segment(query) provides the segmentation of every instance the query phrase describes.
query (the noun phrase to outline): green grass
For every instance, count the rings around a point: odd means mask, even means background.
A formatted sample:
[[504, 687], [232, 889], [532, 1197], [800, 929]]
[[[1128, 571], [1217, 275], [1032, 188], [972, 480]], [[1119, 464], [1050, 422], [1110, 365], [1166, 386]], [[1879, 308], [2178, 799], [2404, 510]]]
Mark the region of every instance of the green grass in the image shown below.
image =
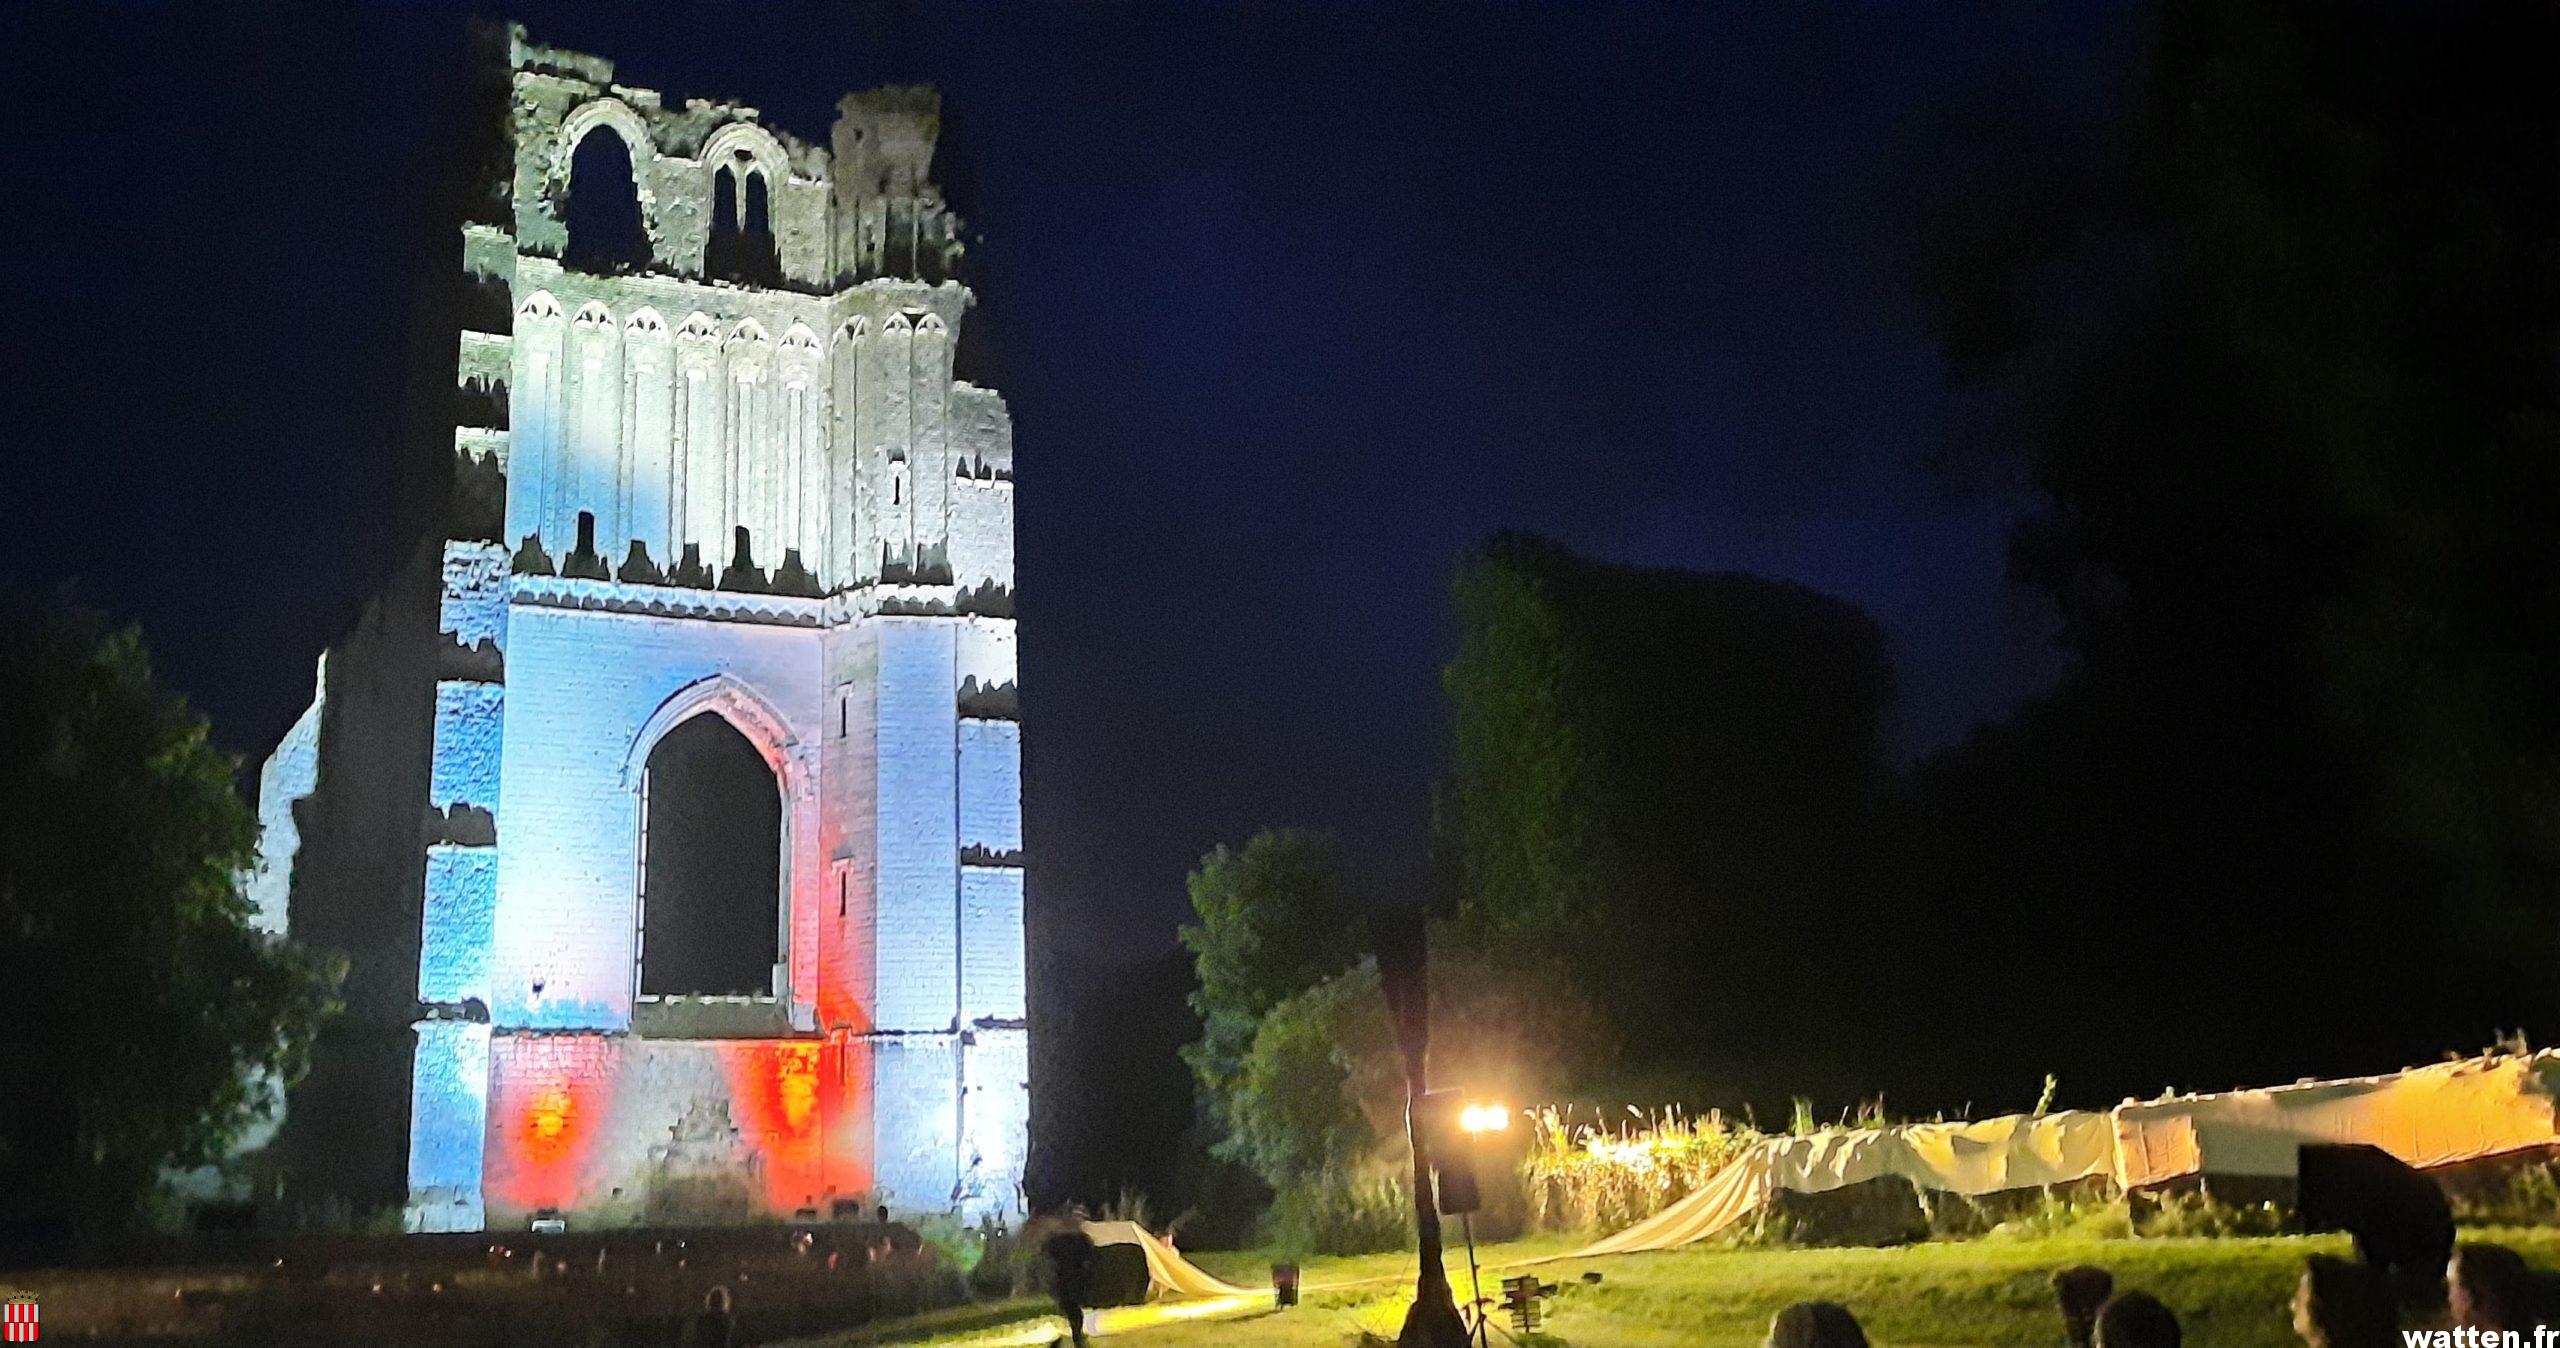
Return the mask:
[[914, 1345], [936, 1343], [963, 1343], [1010, 1325], [1025, 1323], [1049, 1313], [1051, 1303], [1044, 1296], [978, 1302], [867, 1325], [857, 1329], [794, 1342], [825, 1345], [829, 1348], [869, 1348], [873, 1345]]
[[2285, 1308], [2304, 1255], [2314, 1249], [2344, 1250], [2342, 1240], [2099, 1240], [1933, 1242], [1909, 1248], [1732, 1252], [1630, 1256], [1599, 1269], [1608, 1280], [1596, 1287], [1573, 1286], [1558, 1302], [1553, 1332], [1571, 1343], [1757, 1345], [1776, 1309], [1802, 1299], [1841, 1301], [1859, 1315], [1873, 1341], [1896, 1348], [2053, 1343], [2061, 1331], [2048, 1280], [2057, 1267], [2095, 1263], [2116, 1274], [2120, 1286], [2149, 1290], [2178, 1309], [2191, 1343], [2296, 1348]]
[[[2120, 1285], [2158, 1294], [2182, 1315], [2187, 1342], [2221, 1348], [2296, 1348], [2285, 1309], [2306, 1253], [2346, 1251], [2343, 1237], [2104, 1239], [2062, 1237], [1941, 1242], [1894, 1249], [1698, 1250], [1541, 1264], [1534, 1271], [1564, 1289], [1551, 1304], [1550, 1334], [1570, 1348], [1757, 1348], [1772, 1313], [1793, 1300], [1838, 1300], [1858, 1314], [1878, 1348], [1978, 1348], [1995, 1345], [2051, 1345], [2061, 1338], [2047, 1279], [2057, 1267], [2090, 1262], [2114, 1272]], [[1391, 1335], [1402, 1314], [1400, 1289], [1413, 1268], [1410, 1254], [1307, 1261], [1303, 1275], [1310, 1291], [1301, 1307], [1246, 1320], [1166, 1326], [1118, 1339], [1136, 1348], [1344, 1348], [1360, 1330]], [[2464, 1237], [2510, 1244], [2539, 1267], [2560, 1267], [2560, 1230], [2465, 1231]], [[1196, 1261], [1233, 1281], [1260, 1285], [1268, 1274], [1266, 1256], [1205, 1254]], [[1487, 1248], [1488, 1264], [1554, 1253], [1570, 1246], [1553, 1238]], [[1465, 1296], [1464, 1253], [1452, 1268], [1454, 1286]], [[1577, 1281], [1586, 1268], [1604, 1275], [1596, 1287]], [[1502, 1274], [1488, 1269], [1489, 1292]], [[918, 1342], [886, 1336], [874, 1342]]]
[[[1313, 1257], [1302, 1260], [1302, 1283], [1309, 1287], [1380, 1280], [1409, 1281], [1417, 1267], [1417, 1255], [1409, 1251], [1354, 1256]], [[1240, 1285], [1258, 1287], [1267, 1285], [1274, 1254], [1264, 1251], [1185, 1252], [1185, 1257], [1215, 1276]], [[1590, 1242], [1587, 1236], [1544, 1235], [1480, 1248], [1479, 1257], [1483, 1263], [1510, 1262], [1561, 1254]], [[1452, 1246], [1446, 1253], [1444, 1266], [1461, 1288], [1467, 1269], [1465, 1250], [1451, 1230]], [[1499, 1279], [1488, 1272], [1488, 1289]]]

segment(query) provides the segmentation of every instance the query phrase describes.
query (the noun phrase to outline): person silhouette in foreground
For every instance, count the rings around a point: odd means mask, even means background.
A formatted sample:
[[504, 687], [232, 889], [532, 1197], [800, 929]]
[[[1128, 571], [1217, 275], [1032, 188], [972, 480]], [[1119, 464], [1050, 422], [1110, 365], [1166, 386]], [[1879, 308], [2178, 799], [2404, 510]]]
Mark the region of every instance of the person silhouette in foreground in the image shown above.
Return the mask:
[[2508, 1248], [2491, 1243], [2460, 1243], [2448, 1265], [2446, 1278], [2449, 1315], [2452, 1326], [2490, 1332], [2513, 1331], [2529, 1336], [2538, 1321], [2536, 1280], [2521, 1257]]
[[2113, 1290], [2113, 1277], [2105, 1269], [2085, 1264], [2062, 1269], [2052, 1275], [2052, 1284], [2063, 1319], [2069, 1348], [2092, 1348], [2097, 1317]]
[[2395, 1314], [2384, 1278], [2367, 1265], [2332, 1256], [2310, 1255], [2291, 1306], [2294, 1330], [2309, 1348], [2391, 1348], [2399, 1343]]
[[2450, 1202], [2437, 1181], [2381, 1148], [2360, 1144], [2305, 1144], [2299, 1148], [2296, 1220], [2305, 1231], [2345, 1231], [2352, 1239], [2356, 1258], [2380, 1279], [2387, 1296], [2411, 1304], [2433, 1300], [2457, 1242]]
[[1060, 1314], [1066, 1319], [1074, 1345], [1081, 1348], [1088, 1342], [1084, 1324], [1095, 1244], [1079, 1223], [1072, 1221], [1044, 1242], [1043, 1252], [1052, 1264], [1052, 1293]]
[[2175, 1314], [2155, 1297], [2140, 1291], [2127, 1291], [2111, 1296], [2098, 1311], [2094, 1333], [2095, 1348], [2181, 1348], [2181, 1329]]
[[1786, 1306], [1774, 1316], [1765, 1343], [1765, 1348], [1869, 1348], [1859, 1323], [1847, 1309], [1835, 1303], [1822, 1301], [1807, 1301]]

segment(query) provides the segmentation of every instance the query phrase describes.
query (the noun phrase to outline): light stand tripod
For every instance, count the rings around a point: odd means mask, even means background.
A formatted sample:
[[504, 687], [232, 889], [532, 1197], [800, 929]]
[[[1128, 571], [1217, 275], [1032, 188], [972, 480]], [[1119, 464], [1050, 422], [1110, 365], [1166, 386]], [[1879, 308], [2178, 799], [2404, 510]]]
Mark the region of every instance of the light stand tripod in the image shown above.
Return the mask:
[[1488, 1348], [1487, 1332], [1488, 1312], [1485, 1300], [1482, 1295], [1476, 1247], [1472, 1232], [1472, 1213], [1465, 1213], [1460, 1216], [1468, 1252], [1474, 1337], [1477, 1348]]

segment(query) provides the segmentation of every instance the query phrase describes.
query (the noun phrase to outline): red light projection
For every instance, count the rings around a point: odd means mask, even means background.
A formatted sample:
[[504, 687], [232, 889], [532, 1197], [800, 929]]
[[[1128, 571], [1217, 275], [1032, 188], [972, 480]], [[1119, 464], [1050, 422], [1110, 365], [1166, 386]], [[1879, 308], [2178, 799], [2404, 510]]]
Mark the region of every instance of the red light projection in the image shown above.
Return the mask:
[[751, 1206], [778, 1217], [809, 1207], [828, 1214], [833, 1200], [868, 1192], [874, 1185], [869, 1046], [840, 1032], [825, 1039], [689, 1041], [652, 1044], [604, 1035], [501, 1036], [492, 1043], [492, 1087], [484, 1183], [494, 1220], [508, 1225], [546, 1209], [626, 1221], [657, 1211], [656, 1204], [685, 1201], [684, 1189], [710, 1172], [745, 1181]]
[[807, 1041], [773, 1042], [724, 1043], [720, 1049], [736, 1122], [763, 1162], [764, 1198], [774, 1209], [786, 1213], [802, 1207], [822, 1207], [828, 1187], [823, 1165], [822, 1116], [829, 1102], [822, 1091], [822, 1044]]
[[572, 1208], [588, 1197], [587, 1162], [611, 1109], [615, 1059], [609, 1040], [592, 1034], [501, 1038], [492, 1044], [491, 1145], [485, 1183], [492, 1197], [520, 1209]]
[[829, 889], [815, 900], [805, 893], [794, 894], [795, 918], [814, 914], [815, 938], [808, 943], [815, 951], [815, 1010], [820, 1028], [848, 1027], [858, 1033], [875, 1029], [870, 1011], [875, 999], [872, 926], [875, 914], [869, 883], [856, 867], [840, 863], [830, 870]]
[[870, 1043], [848, 1032], [829, 1036], [821, 1058], [820, 1088], [824, 1097], [822, 1162], [825, 1182], [838, 1196], [869, 1192], [875, 1186], [874, 1136], [869, 1087], [873, 1072], [873, 1052]]

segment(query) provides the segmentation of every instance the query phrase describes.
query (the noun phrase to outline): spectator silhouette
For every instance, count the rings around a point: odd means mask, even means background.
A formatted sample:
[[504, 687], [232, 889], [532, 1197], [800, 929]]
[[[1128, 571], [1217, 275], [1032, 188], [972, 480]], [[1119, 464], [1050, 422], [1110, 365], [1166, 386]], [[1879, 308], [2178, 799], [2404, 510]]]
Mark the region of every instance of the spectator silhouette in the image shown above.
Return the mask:
[[2052, 1277], [2052, 1284], [2065, 1325], [2066, 1341], [2070, 1348], [2092, 1348], [2098, 1314], [2113, 1290], [2113, 1277], [2105, 1269], [2086, 1264], [2058, 1270]]
[[2293, 1328], [2309, 1348], [2394, 1348], [2398, 1341], [2395, 1313], [2384, 1278], [2367, 1265], [2326, 1255], [2309, 1256], [2292, 1305]]
[[1044, 1241], [1043, 1250], [1052, 1265], [1052, 1292], [1060, 1314], [1067, 1320], [1073, 1343], [1081, 1348], [1087, 1343], [1084, 1321], [1086, 1304], [1090, 1295], [1091, 1271], [1096, 1245], [1078, 1224], [1072, 1223]]
[[2448, 1304], [2452, 1326], [2489, 1331], [2511, 1330], [2528, 1334], [2538, 1321], [2536, 1280], [2520, 1256], [2504, 1246], [2482, 1243], [2464, 1243], [2458, 1246], [2447, 1268]]
[[2094, 1334], [2095, 1348], [2181, 1348], [2181, 1330], [2176, 1315], [2155, 1297], [2140, 1291], [2127, 1291], [2111, 1296], [2098, 1311]]
[[2448, 1199], [2436, 1181], [2381, 1148], [2368, 1145], [2306, 1144], [2299, 1148], [2296, 1216], [2305, 1231], [2345, 1231], [2352, 1237], [2356, 1256], [2380, 1279], [2387, 1294], [2414, 1301], [2433, 1300], [2455, 1246], [2455, 1227]]
[[1847, 1309], [1835, 1303], [1823, 1301], [1807, 1301], [1786, 1306], [1774, 1316], [1765, 1343], [1765, 1348], [1867, 1348], [1867, 1341], [1859, 1324]]

